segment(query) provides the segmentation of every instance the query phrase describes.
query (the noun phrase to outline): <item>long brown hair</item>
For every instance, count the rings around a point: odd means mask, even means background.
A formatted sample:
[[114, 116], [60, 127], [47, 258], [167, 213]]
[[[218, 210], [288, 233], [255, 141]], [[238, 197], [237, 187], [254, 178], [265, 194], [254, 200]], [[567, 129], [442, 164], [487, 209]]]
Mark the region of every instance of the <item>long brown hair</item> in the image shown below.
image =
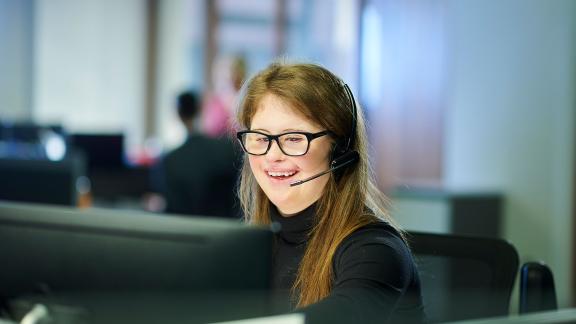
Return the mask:
[[[337, 177], [332, 174], [316, 207], [316, 215], [305, 252], [299, 267], [292, 291], [299, 308], [319, 301], [330, 294], [333, 279], [332, 266], [333, 257], [339, 245], [346, 237], [359, 228], [382, 219], [395, 226], [386, 211], [386, 200], [375, 185], [368, 161], [367, 141], [363, 115], [361, 109], [357, 111], [355, 125], [352, 111], [352, 103], [345, 90], [343, 82], [331, 72], [320, 66], [312, 64], [293, 64], [273, 63], [249, 80], [241, 92], [237, 116], [240, 127], [249, 128], [262, 98], [267, 94], [273, 94], [290, 105], [298, 112], [316, 124], [332, 132], [338, 140], [353, 135], [352, 148], [360, 154], [360, 160], [354, 167], [346, 168]], [[243, 163], [238, 195], [247, 221], [254, 224], [270, 224], [269, 210], [270, 201], [257, 183], [246, 158]], [[355, 129], [355, 134], [350, 133]]]

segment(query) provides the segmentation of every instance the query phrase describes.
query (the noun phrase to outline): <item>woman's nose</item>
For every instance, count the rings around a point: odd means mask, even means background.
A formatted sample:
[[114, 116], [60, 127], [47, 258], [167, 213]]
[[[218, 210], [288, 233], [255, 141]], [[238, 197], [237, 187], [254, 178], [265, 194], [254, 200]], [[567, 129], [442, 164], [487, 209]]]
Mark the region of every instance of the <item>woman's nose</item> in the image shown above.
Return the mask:
[[283, 160], [285, 156], [283, 152], [281, 150], [277, 141], [273, 140], [271, 144], [271, 146], [267, 154], [266, 155], [267, 159], [271, 161]]

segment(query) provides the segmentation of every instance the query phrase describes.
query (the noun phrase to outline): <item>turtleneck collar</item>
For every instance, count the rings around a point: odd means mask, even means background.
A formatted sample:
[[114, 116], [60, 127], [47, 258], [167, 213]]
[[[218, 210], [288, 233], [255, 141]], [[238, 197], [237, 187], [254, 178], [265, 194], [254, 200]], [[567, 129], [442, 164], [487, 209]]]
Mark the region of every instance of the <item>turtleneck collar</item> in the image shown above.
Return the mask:
[[270, 213], [271, 221], [280, 224], [280, 230], [277, 235], [282, 239], [288, 243], [295, 244], [299, 244], [304, 243], [308, 240], [308, 236], [314, 224], [314, 219], [316, 208], [316, 203], [314, 203], [299, 213], [286, 217], [282, 216], [278, 210], [277, 207], [272, 204], [270, 206]]

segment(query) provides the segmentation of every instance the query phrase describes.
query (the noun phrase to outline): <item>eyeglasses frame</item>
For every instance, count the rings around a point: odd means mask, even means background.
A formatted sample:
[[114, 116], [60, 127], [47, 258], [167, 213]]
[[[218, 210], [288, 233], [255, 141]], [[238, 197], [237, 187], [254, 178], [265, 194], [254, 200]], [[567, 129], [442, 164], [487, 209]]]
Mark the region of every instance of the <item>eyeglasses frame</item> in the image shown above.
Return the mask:
[[[266, 134], [258, 131], [247, 130], [237, 132], [237, 138], [242, 148], [246, 153], [251, 155], [258, 156], [266, 155], [269, 151], [272, 145], [272, 141], [276, 141], [277, 145], [282, 152], [284, 154], [288, 156], [302, 156], [306, 154], [309, 150], [311, 141], [315, 139], [326, 135], [330, 135], [332, 133], [330, 131], [326, 130], [315, 133], [296, 131], [287, 132], [275, 135]], [[283, 149], [278, 139], [283, 136], [288, 134], [297, 134], [304, 135], [307, 139], [307, 147], [304, 153], [295, 155], [286, 153]], [[254, 133], [262, 135], [268, 138], [268, 146], [264, 153], [260, 154], [256, 154], [248, 152], [244, 145], [242, 140], [242, 136], [248, 133]]]

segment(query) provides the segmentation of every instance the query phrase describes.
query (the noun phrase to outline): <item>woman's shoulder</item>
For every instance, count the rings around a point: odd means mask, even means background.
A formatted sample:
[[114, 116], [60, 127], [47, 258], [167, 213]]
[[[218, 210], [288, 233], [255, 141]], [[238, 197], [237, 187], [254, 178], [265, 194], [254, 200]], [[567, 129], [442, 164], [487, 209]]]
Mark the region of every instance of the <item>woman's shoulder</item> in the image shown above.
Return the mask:
[[407, 289], [408, 286], [412, 285], [416, 277], [415, 272], [415, 264], [410, 250], [398, 230], [386, 222], [376, 222], [359, 228], [341, 242], [334, 256], [333, 266], [336, 282], [340, 284], [353, 278], [365, 280], [401, 290]]
[[394, 259], [404, 262], [412, 263], [412, 255], [406, 242], [403, 238], [399, 230], [390, 224], [384, 221], [377, 221], [363, 226], [357, 229], [341, 242], [335, 254], [336, 259], [349, 258], [351, 257], [356, 258], [363, 256], [369, 256], [390, 260]]
[[395, 245], [399, 244], [406, 247], [407, 246], [399, 230], [387, 222], [382, 220], [379, 220], [360, 227], [353, 232], [345, 239], [343, 241], [341, 245], [365, 243], [370, 244], [390, 244]]

